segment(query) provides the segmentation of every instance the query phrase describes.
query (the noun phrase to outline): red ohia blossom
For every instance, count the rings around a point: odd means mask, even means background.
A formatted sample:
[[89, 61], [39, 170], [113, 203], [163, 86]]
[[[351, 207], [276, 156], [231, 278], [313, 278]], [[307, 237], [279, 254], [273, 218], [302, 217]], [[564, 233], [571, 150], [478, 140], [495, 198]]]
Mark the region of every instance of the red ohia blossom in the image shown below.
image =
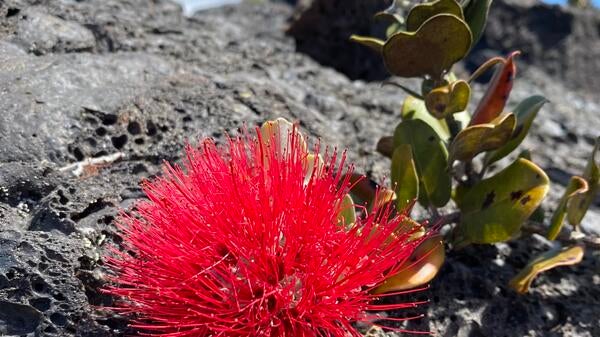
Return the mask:
[[[409, 240], [410, 232], [397, 230], [403, 223], [404, 215], [390, 217], [390, 210], [375, 211], [357, 220], [357, 223], [349, 229], [338, 222], [343, 197], [349, 190], [349, 182], [342, 170], [336, 168], [336, 154], [325, 160], [327, 165], [306, 165], [307, 153], [296, 136], [289, 136], [288, 146], [280, 150], [273, 138], [269, 141], [248, 136], [229, 140], [227, 147], [219, 148], [211, 140], [204, 141], [199, 148], [188, 147], [183, 167], [165, 165], [163, 177], [142, 184], [149, 200], [138, 202], [135, 211], [117, 220], [124, 240], [122, 250], [107, 259], [112, 284], [106, 291], [120, 298], [115, 310], [133, 316], [132, 326], [141, 333], [154, 336], [232, 336], [303, 337], [303, 336], [360, 336], [353, 323], [377, 323], [378, 316], [369, 312], [414, 307], [416, 303], [376, 304], [377, 297], [369, 292], [398, 270], [421, 240]], [[337, 167], [344, 167], [344, 155]]]

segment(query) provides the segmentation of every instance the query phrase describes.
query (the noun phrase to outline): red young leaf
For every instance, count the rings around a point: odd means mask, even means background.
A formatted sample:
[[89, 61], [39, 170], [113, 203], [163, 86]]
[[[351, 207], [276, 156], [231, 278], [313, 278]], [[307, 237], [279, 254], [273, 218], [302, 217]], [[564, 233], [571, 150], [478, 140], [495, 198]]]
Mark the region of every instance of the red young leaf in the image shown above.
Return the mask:
[[513, 51], [506, 59], [501, 68], [497, 69], [489, 85], [485, 95], [481, 100], [474, 113], [469, 125], [476, 125], [486, 123], [488, 123], [500, 115], [503, 111], [513, 86], [514, 79], [516, 74], [516, 65], [513, 58], [520, 55], [520, 51]]

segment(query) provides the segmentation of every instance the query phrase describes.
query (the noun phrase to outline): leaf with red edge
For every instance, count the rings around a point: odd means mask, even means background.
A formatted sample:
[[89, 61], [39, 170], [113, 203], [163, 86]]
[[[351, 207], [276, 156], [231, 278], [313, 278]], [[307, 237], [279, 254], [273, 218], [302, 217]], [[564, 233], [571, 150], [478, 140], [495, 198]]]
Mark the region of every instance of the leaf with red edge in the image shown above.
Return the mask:
[[513, 59], [521, 53], [518, 50], [510, 54], [506, 59], [502, 67], [497, 69], [492, 79], [484, 96], [477, 107], [473, 115], [470, 125], [475, 125], [489, 122], [499, 116], [503, 111], [513, 86], [513, 82], [516, 74], [516, 65]]

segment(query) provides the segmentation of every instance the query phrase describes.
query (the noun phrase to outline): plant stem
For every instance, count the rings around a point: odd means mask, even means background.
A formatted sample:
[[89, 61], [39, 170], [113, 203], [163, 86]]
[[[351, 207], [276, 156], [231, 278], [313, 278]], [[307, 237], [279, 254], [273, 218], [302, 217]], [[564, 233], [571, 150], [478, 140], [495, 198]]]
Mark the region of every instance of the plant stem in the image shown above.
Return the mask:
[[468, 82], [469, 84], [476, 80], [476, 79], [488, 70], [497, 64], [502, 63], [506, 61], [504, 58], [500, 57], [495, 57], [491, 59], [490, 59], [483, 64], [477, 69], [473, 73], [469, 79]]

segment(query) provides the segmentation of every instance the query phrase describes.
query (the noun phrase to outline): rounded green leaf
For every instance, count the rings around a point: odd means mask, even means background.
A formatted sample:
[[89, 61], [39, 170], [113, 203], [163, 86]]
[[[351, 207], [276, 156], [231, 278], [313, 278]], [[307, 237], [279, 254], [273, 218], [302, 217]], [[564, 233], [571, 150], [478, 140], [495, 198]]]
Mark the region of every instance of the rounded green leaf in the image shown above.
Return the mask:
[[519, 274], [514, 277], [509, 283], [510, 286], [518, 292], [523, 294], [528, 291], [535, 277], [542, 272], [552, 269], [559, 266], [572, 265], [579, 263], [583, 259], [584, 253], [584, 249], [580, 246], [574, 246], [546, 252], [535, 258], [524, 267]]
[[415, 163], [413, 158], [412, 149], [409, 144], [400, 144], [394, 151], [392, 156], [391, 171], [391, 177], [392, 185], [396, 193], [396, 206], [398, 211], [401, 212], [405, 210], [408, 205], [415, 199], [417, 198], [419, 191], [419, 183]]
[[579, 194], [573, 197], [569, 204], [567, 211], [567, 218], [570, 224], [577, 229], [589, 207], [600, 190], [600, 157], [598, 157], [598, 152], [600, 152], [600, 136], [596, 140], [596, 144], [590, 157], [587, 165], [582, 176], [587, 182], [589, 187], [588, 191], [583, 194]]
[[391, 36], [383, 46], [383, 57], [385, 65], [392, 74], [402, 77], [418, 77], [428, 75], [434, 78], [441, 78], [443, 73], [449, 69], [455, 63], [463, 58], [467, 53], [470, 47], [472, 38], [468, 25], [457, 16], [449, 14], [440, 14], [432, 17], [422, 24], [416, 32], [399, 32]]
[[468, 83], [462, 79], [449, 84], [433, 89], [426, 94], [425, 99], [425, 103], [428, 111], [435, 117], [441, 120], [451, 114], [466, 110], [470, 97], [471, 89]]
[[426, 107], [424, 101], [416, 98], [412, 96], [407, 96], [404, 101], [402, 107], [401, 116], [403, 120], [421, 120], [430, 126], [437, 134], [441, 139], [445, 141], [450, 138], [450, 134], [448, 126], [444, 120], [439, 120], [434, 117], [428, 112]]
[[516, 124], [516, 119], [514, 114], [510, 113], [501, 116], [490, 123], [481, 124], [470, 126], [462, 130], [455, 138], [450, 146], [450, 165], [454, 160], [467, 161], [472, 159], [478, 154], [482, 152], [496, 149], [502, 146], [510, 139]]
[[[453, 118], [454, 116], [455, 121], [460, 123], [460, 129], [464, 128], [465, 127], [470, 124], [471, 117], [470, 113], [465, 110], [457, 113], [454, 113]], [[459, 80], [453, 72], [449, 72], [446, 76], [447, 81], [450, 82], [455, 82]]]
[[407, 31], [415, 31], [425, 22], [432, 17], [439, 14], [452, 14], [464, 20], [464, 17], [462, 7], [454, 0], [437, 0], [431, 2], [415, 5], [409, 12], [406, 19], [406, 27]]
[[446, 170], [448, 154], [445, 145], [436, 132], [426, 123], [420, 120], [417, 119], [413, 120], [405, 120], [400, 123], [396, 129], [394, 135], [394, 146], [397, 148], [404, 144], [410, 145], [413, 151], [412, 155], [421, 185], [419, 192], [419, 198], [420, 202], [427, 200], [425, 203], [440, 207], [444, 206], [450, 198], [451, 190], [451, 179]]
[[509, 141], [499, 149], [487, 153], [484, 159], [485, 166], [487, 166], [505, 157], [518, 147], [526, 136], [537, 114], [543, 105], [549, 101], [541, 96], [532, 96], [522, 101], [514, 110], [514, 114], [517, 120], [515, 129]]
[[528, 219], [537, 208], [548, 191], [549, 187], [549, 180], [544, 171], [532, 162], [525, 159], [519, 158], [509, 166], [492, 177], [483, 180], [471, 188], [460, 199], [461, 215], [461, 222], [457, 229], [457, 244], [462, 245], [470, 243], [491, 243], [508, 240], [518, 233], [524, 221]]

